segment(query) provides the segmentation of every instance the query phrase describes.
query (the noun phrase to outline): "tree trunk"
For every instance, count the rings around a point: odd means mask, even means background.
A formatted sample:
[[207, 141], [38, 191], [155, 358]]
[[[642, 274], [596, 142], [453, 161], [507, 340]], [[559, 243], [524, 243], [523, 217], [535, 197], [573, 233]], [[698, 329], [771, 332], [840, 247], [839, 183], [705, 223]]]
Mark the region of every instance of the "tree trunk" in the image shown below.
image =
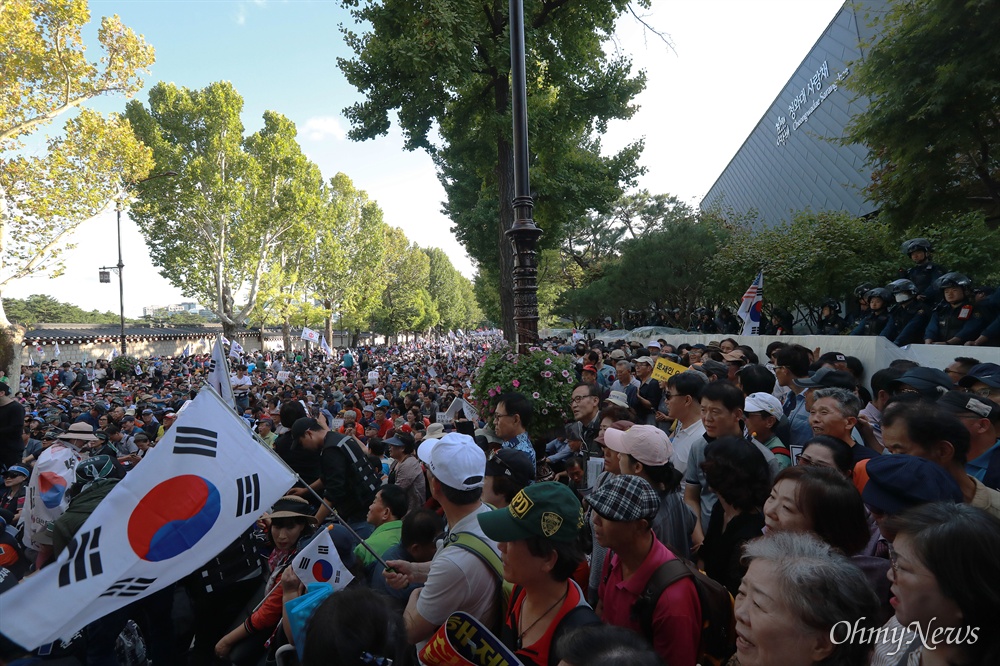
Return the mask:
[[328, 313], [325, 319], [324, 326], [324, 330], [326, 339], [331, 348], [338, 346], [334, 343], [333, 334], [332, 311], [332, 302], [328, 300], [324, 302], [324, 307], [327, 309]]
[[6, 316], [1, 297], [0, 300], [0, 346], [0, 369], [4, 369], [9, 380], [12, 394], [19, 390], [19, 386], [21, 371], [22, 344], [26, 330], [25, 326], [10, 323]]
[[293, 351], [290, 330], [290, 320], [287, 315], [283, 318], [282, 325], [283, 345], [286, 353], [290, 353]]
[[262, 355], [265, 351], [265, 336], [264, 325], [263, 321], [260, 325], [259, 330], [260, 350]]

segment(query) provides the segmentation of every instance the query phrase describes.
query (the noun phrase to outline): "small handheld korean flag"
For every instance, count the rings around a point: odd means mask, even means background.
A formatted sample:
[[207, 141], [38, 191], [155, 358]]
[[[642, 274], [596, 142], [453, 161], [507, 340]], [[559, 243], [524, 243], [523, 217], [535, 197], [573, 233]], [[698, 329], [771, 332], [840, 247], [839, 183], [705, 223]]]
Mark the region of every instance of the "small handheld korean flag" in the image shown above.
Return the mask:
[[330, 535], [330, 527], [321, 531], [299, 554], [292, 563], [295, 573], [303, 583], [307, 585], [315, 582], [328, 584], [336, 591], [343, 589], [352, 581], [354, 577], [343, 563]]
[[737, 315], [744, 322], [740, 335], [759, 335], [762, 309], [763, 305], [763, 273], [761, 270], [743, 296]]
[[243, 533], [274, 502], [286, 493], [297, 478], [270, 450], [258, 443], [244, 424], [208, 386], [183, 411], [155, 448], [102, 500], [55, 562], [0, 596], [0, 609], [18, 609], [14, 612], [0, 612], [0, 633], [28, 650], [70, 636], [97, 619], [168, 586], [201, 567]]
[[209, 371], [206, 377], [206, 383], [214, 388], [216, 391], [229, 406], [235, 409], [235, 401], [230, 379], [226, 358], [223, 349], [223, 338], [220, 334], [213, 349], [211, 360], [209, 363]]
[[304, 327], [301, 336], [301, 340], [317, 343], [320, 341], [320, 335], [317, 331]]
[[229, 357], [240, 358], [244, 351], [241, 345], [235, 341], [231, 341], [230, 348]]
[[191, 354], [191, 347], [190, 343], [186, 345], [182, 353], [183, 357], [189, 357]]
[[58, 342], [54, 343], [54, 348], [53, 352], [55, 357], [58, 358], [61, 356], [61, 350], [60, 350]]

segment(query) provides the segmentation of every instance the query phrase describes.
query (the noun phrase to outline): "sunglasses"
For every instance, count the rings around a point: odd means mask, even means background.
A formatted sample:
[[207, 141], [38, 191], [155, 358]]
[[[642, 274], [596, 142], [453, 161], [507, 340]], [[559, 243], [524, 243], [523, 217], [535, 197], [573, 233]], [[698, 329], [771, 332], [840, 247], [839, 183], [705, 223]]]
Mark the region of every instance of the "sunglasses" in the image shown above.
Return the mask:
[[492, 450], [488, 456], [488, 461], [497, 463], [502, 467], [505, 475], [513, 477], [514, 473], [510, 466], [498, 455], [498, 450]]

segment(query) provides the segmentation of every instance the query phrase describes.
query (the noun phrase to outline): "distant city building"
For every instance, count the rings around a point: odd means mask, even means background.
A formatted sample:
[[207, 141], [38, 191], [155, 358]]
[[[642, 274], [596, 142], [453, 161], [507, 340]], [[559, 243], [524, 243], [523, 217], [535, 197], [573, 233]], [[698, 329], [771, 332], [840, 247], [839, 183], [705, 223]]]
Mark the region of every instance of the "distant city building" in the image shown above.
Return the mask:
[[202, 308], [195, 302], [184, 302], [177, 304], [146, 306], [143, 307], [143, 317], [153, 318], [160, 317], [166, 318], [173, 314], [177, 314], [184, 313], [201, 316], [208, 321], [214, 321], [218, 320], [217, 314], [207, 309]]
[[875, 37], [866, 14], [873, 16], [886, 12], [889, 0], [868, 0], [857, 5], [847, 0], [701, 202], [701, 209], [744, 214], [756, 211], [764, 224], [772, 226], [790, 219], [795, 212], [808, 209], [815, 211], [845, 211], [860, 217], [876, 212], [876, 207], [864, 198], [863, 189], [870, 183], [871, 171], [866, 165], [867, 149], [859, 145], [842, 146], [839, 142], [850, 119], [867, 108], [867, 101], [844, 89], [843, 84], [852, 74], [849, 63], [865, 58], [861, 44], [870, 44]]

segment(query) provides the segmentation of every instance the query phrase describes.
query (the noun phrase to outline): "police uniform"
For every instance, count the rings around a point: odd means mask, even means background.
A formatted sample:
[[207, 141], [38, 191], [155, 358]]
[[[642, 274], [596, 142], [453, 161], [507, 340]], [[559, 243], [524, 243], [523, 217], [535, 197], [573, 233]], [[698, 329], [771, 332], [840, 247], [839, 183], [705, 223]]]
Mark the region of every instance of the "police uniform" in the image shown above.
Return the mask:
[[934, 342], [945, 342], [957, 337], [962, 343], [977, 339], [985, 326], [982, 314], [969, 300], [964, 300], [954, 306], [946, 302], [940, 303], [931, 314], [930, 321], [924, 333], [925, 339]]
[[930, 315], [930, 306], [911, 298], [911, 300], [893, 305], [889, 310], [889, 320], [881, 335], [885, 337], [898, 346], [904, 346], [910, 344], [918, 344], [923, 342], [922, 334], [926, 329]]
[[852, 336], [876, 336], [880, 335], [888, 323], [889, 319], [889, 313], [884, 309], [878, 311], [870, 310], [851, 333]]
[[820, 317], [817, 322], [817, 334], [824, 335], [841, 335], [848, 327], [848, 323], [838, 314], [834, 313], [827, 317]]
[[936, 280], [947, 272], [945, 268], [928, 260], [927, 262], [913, 266], [904, 272], [900, 271], [902, 276], [912, 281], [917, 286], [917, 294], [924, 297], [929, 300], [933, 301], [940, 300], [940, 291], [936, 286]]

